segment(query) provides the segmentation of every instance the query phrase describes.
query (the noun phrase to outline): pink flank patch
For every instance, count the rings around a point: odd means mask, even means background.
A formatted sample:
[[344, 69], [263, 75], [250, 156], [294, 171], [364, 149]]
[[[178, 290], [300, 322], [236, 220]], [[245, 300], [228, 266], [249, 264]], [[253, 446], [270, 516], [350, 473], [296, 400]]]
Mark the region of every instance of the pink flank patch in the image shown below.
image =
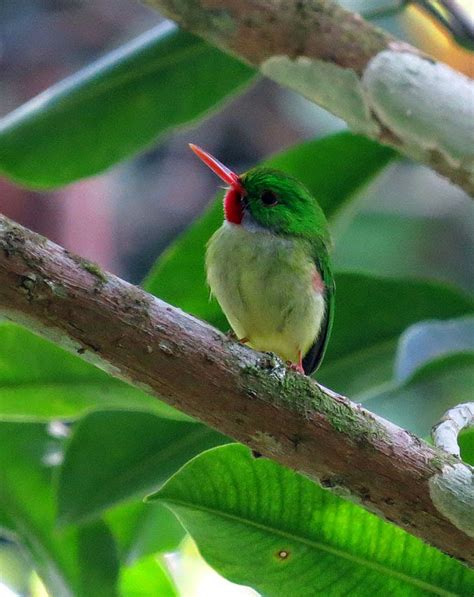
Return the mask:
[[315, 292], [319, 294], [323, 294], [325, 289], [325, 285], [318, 271], [315, 269], [312, 275], [312, 285]]

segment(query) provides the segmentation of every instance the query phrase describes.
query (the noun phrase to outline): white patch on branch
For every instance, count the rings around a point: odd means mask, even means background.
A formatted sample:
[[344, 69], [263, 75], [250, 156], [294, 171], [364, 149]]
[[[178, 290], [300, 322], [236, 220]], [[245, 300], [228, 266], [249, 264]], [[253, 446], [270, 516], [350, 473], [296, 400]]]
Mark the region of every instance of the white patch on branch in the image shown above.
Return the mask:
[[304, 56], [299, 56], [294, 60], [284, 55], [278, 55], [265, 60], [260, 66], [262, 73], [271, 79], [300, 93], [308, 99], [330, 111], [334, 114], [347, 121], [353, 130], [375, 137], [379, 131], [378, 125], [371, 115], [359, 77], [353, 69], [341, 67], [333, 63], [314, 59]]
[[382, 126], [397, 139], [401, 148], [411, 156], [422, 161], [437, 159], [430, 154], [439, 154], [451, 168], [467, 170], [470, 174], [470, 180], [474, 183], [474, 81], [445, 65], [397, 47], [393, 49], [380, 52], [370, 60], [362, 77], [352, 68], [344, 68], [332, 62], [301, 56], [293, 59], [285, 55], [276, 55], [269, 58], [260, 65], [262, 73], [275, 81], [292, 89], [345, 120], [354, 131], [378, 138], [382, 132]]
[[442, 473], [434, 475], [429, 481], [430, 495], [434, 505], [450, 522], [469, 536], [474, 538], [474, 473], [472, 467], [461, 463], [445, 466]]
[[461, 404], [447, 411], [437, 425], [433, 427], [432, 436], [434, 442], [436, 446], [455, 456], [460, 457], [460, 448], [457, 439], [461, 430], [474, 425], [474, 402]]
[[474, 82], [460, 73], [441, 63], [435, 62], [412, 53], [387, 50], [376, 55], [368, 64], [362, 80], [371, 107], [382, 123], [396, 135], [415, 152], [421, 148], [428, 152], [433, 149], [443, 155], [449, 164], [457, 168], [462, 166], [470, 170], [474, 179]]
[[[461, 463], [445, 466], [441, 474], [436, 474], [430, 481], [430, 494], [434, 504], [443, 515], [459, 528], [470, 536], [474, 536], [474, 469], [468, 465]], [[460, 457], [460, 449], [457, 439], [460, 431], [474, 424], [474, 402], [459, 405], [447, 411], [440, 422], [433, 428], [432, 435], [435, 445], [452, 455]]]

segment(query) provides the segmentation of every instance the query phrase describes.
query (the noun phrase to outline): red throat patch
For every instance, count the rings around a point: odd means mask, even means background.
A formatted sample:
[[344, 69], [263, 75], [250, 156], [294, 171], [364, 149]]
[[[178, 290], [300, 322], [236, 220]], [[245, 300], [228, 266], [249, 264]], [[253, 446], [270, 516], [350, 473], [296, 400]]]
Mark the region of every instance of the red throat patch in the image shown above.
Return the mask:
[[242, 221], [243, 215], [243, 209], [241, 199], [242, 194], [240, 190], [232, 187], [226, 192], [224, 199], [224, 212], [226, 220], [234, 224], [240, 225]]

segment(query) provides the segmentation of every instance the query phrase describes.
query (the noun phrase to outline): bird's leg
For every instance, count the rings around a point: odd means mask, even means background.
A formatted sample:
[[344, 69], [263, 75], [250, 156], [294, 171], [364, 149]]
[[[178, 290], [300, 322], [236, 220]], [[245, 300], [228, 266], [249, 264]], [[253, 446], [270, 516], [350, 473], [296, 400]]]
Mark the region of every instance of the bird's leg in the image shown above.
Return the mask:
[[303, 366], [303, 359], [301, 351], [298, 351], [298, 363], [295, 363], [289, 362], [289, 367], [293, 370], [298, 372], [299, 373], [304, 375], [305, 373]]
[[226, 336], [230, 339], [238, 342], [242, 344], [245, 344], [249, 342], [249, 338], [247, 337], [246, 336], [240, 339], [236, 336], [235, 332], [231, 329], [226, 334]]

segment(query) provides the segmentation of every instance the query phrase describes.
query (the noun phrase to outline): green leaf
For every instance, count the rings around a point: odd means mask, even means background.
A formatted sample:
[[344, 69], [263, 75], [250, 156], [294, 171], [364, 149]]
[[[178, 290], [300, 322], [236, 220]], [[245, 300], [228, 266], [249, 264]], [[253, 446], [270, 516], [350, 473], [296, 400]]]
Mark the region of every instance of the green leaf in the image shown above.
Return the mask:
[[0, 125], [0, 170], [22, 184], [40, 188], [48, 188], [63, 185], [80, 178], [95, 174], [142, 149], [168, 130], [197, 119], [250, 81], [254, 73], [250, 68], [193, 36], [165, 23], [153, 29], [47, 90], [7, 116]]
[[474, 573], [461, 564], [405, 532], [357, 506], [324, 490], [306, 478], [267, 459], [254, 459], [247, 448], [236, 444], [211, 450], [194, 459], [184, 467], [152, 498], [161, 500], [175, 512], [196, 541], [203, 557], [221, 574], [233, 582], [249, 585], [269, 597], [308, 597], [314, 595], [365, 597], [370, 594], [406, 596], [437, 595], [472, 595], [474, 588]]
[[395, 366], [395, 378], [399, 381], [404, 381], [411, 377], [422, 366], [433, 360], [456, 353], [474, 352], [474, 317], [468, 316], [452, 320], [444, 321], [424, 321], [409, 327], [400, 338]]
[[466, 462], [474, 466], [474, 427], [470, 427], [470, 428], [463, 430], [458, 437], [458, 440], [461, 451], [461, 458]]
[[104, 513], [104, 517], [114, 536], [117, 544], [120, 560], [124, 564], [128, 566], [145, 556], [153, 554], [175, 551], [181, 542], [185, 534], [184, 529], [170, 511], [159, 503], [153, 504], [151, 508], [141, 500], [118, 506]]
[[462, 317], [457, 319], [444, 321], [424, 321], [411, 326], [401, 335], [398, 345], [393, 380], [379, 388], [371, 388], [368, 393], [357, 396], [357, 400], [363, 401], [365, 406], [374, 412], [423, 437], [429, 436], [432, 427], [448, 409], [458, 404], [471, 400], [474, 383], [474, 317]]
[[472, 313], [474, 308], [473, 300], [455, 289], [440, 283], [407, 279], [392, 279], [354, 273], [336, 274], [336, 305], [334, 327], [325, 360], [317, 375], [318, 381], [340, 392], [345, 393], [362, 401], [367, 389], [392, 381], [394, 360], [399, 337], [407, 327], [421, 320], [452, 318]]
[[[335, 270], [364, 272], [369, 274], [401, 278], [420, 278], [438, 280], [449, 284], [469, 286], [469, 265], [464, 266], [466, 252], [470, 239], [460, 232], [462, 218], [438, 217], [430, 217], [415, 214], [410, 210], [409, 215], [400, 208], [395, 212], [370, 211], [372, 206], [366, 203], [340, 231], [336, 236], [335, 249], [332, 256]], [[385, 193], [385, 185], [380, 184], [377, 189], [382, 198]], [[398, 177], [392, 177], [394, 188], [398, 183]], [[440, 250], [440, 247], [449, 247], [449, 251]]]
[[101, 520], [80, 528], [74, 527], [61, 531], [55, 528], [55, 498], [53, 484], [53, 470], [50, 464], [61, 447], [58, 441], [49, 435], [44, 425], [32, 423], [0, 423], [0, 442], [2, 453], [2, 464], [0, 468], [0, 528], [18, 540], [27, 552], [35, 568], [45, 584], [51, 597], [89, 597], [93, 595], [117, 597], [116, 584], [118, 573], [118, 565], [113, 538], [105, 524]]
[[167, 405], [137, 389], [122, 382], [51, 343], [18, 326], [8, 323], [0, 323], [0, 420], [30, 420], [73, 419], [91, 410], [110, 408], [127, 408], [148, 410], [163, 416], [168, 416], [181, 419], [186, 417]]
[[137, 562], [134, 566], [122, 569], [120, 584], [120, 593], [121, 597], [178, 597], [178, 592], [164, 566], [155, 557], [150, 557]]
[[91, 413], [79, 421], [67, 448], [59, 476], [58, 495], [58, 516], [62, 524], [86, 520], [96, 516], [103, 510], [133, 497], [139, 497], [158, 487], [173, 473], [189, 459], [204, 450], [227, 441], [225, 437], [201, 424], [167, 420], [146, 412], [120, 411], [102, 411]]
[[394, 382], [391, 387], [375, 390], [372, 396], [367, 397], [361, 396], [366, 408], [415, 433], [421, 437], [429, 436], [432, 426], [441, 419], [442, 415], [451, 407], [472, 400], [472, 389], [474, 385], [474, 352], [470, 353], [455, 353], [432, 360], [422, 366], [406, 381], [398, 384]]
[[82, 576], [82, 590], [87, 596], [96, 593], [102, 596], [113, 596], [117, 595], [116, 585], [118, 578], [119, 568], [114, 539], [104, 522], [99, 521], [81, 526], [78, 532], [78, 567]]
[[[300, 179], [318, 199], [329, 219], [334, 218], [363, 185], [368, 183], [395, 155], [393, 151], [358, 135], [344, 132], [332, 136], [298, 145], [268, 160], [263, 164], [281, 169]], [[155, 265], [144, 284], [146, 289], [164, 300], [181, 308], [222, 328], [226, 326], [225, 319], [220, 309], [215, 301], [209, 301], [209, 291], [206, 285], [204, 259], [206, 243], [212, 234], [222, 223], [222, 206], [219, 198], [212, 205], [210, 209], [165, 252]]]

